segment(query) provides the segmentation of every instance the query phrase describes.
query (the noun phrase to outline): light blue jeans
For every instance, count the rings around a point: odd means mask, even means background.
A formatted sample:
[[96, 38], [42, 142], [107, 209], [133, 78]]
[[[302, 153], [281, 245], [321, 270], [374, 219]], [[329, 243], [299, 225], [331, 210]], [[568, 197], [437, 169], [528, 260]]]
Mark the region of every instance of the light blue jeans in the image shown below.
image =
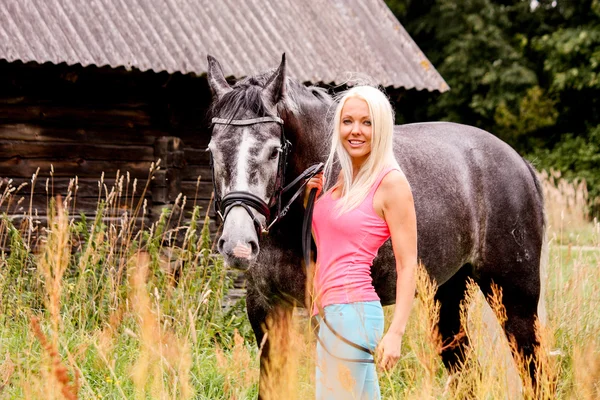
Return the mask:
[[[381, 398], [380, 390], [375, 365], [371, 363], [363, 363], [342, 361], [335, 357], [354, 359], [374, 359], [371, 355], [353, 347], [345, 343], [335, 336], [318, 315], [319, 325], [319, 337], [325, 348], [317, 341], [316, 384], [316, 400], [345, 399], [369, 400]], [[326, 306], [324, 312], [328, 323], [341, 335], [347, 339], [371, 350], [375, 350], [376, 346], [383, 336], [384, 322], [383, 308], [378, 301], [344, 304], [337, 304]]]

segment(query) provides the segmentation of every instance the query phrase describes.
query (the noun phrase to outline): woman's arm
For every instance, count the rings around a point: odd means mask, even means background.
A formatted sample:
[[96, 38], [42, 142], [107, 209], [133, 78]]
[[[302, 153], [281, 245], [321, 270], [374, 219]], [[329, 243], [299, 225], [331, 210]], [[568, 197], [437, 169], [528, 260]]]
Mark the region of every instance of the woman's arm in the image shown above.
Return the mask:
[[402, 339], [411, 309], [415, 294], [417, 259], [417, 236], [416, 217], [412, 193], [406, 177], [400, 171], [392, 171], [384, 178], [377, 193], [383, 216], [389, 228], [396, 262], [397, 275], [396, 296], [396, 304], [394, 314], [389, 329], [382, 339], [377, 350], [378, 364], [383, 370], [388, 370], [396, 364], [400, 357]]

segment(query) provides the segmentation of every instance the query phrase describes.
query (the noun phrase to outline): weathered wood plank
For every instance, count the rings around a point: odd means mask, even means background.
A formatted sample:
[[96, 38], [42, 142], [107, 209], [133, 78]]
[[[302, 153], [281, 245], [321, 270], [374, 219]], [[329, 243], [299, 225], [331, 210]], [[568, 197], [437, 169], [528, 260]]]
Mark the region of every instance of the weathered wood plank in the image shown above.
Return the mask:
[[152, 191], [152, 201], [156, 204], [166, 204], [169, 202], [168, 193], [168, 188], [166, 187], [154, 187]]
[[109, 129], [99, 129], [96, 127], [85, 128], [81, 127], [69, 127], [38, 125], [29, 123], [18, 123], [14, 124], [4, 123], [0, 125], [0, 138], [7, 140], [36, 141], [43, 142], [68, 142], [89, 143], [129, 145], [130, 144], [152, 146], [157, 137], [165, 135], [164, 131], [151, 128], [141, 129], [112, 127]]
[[[46, 195], [46, 180], [48, 180], [48, 192], [56, 194], [66, 195], [69, 187], [70, 181], [75, 178], [38, 176], [34, 188], [34, 193]], [[90, 178], [80, 178], [78, 182], [77, 197], [97, 197], [99, 193], [99, 186], [100, 178], [96, 179]], [[31, 178], [18, 178], [12, 180], [11, 185], [16, 188], [25, 182], [27, 185], [21, 189], [20, 194], [29, 194], [31, 190]], [[130, 179], [128, 191], [127, 186], [126, 178], [124, 178], [122, 191], [123, 197], [127, 191], [128, 196], [131, 196], [133, 191], [133, 179]], [[146, 179], [137, 181], [135, 194], [140, 195], [144, 188]], [[103, 184], [108, 188], [109, 192], [115, 184], [115, 178], [104, 179]], [[9, 179], [0, 176], [0, 182], [4, 182], [1, 188], [4, 188]], [[105, 191], [103, 187], [101, 196], [105, 196]], [[151, 197], [151, 193], [147, 193], [147, 197]]]
[[[5, 212], [9, 215], [18, 215], [29, 212], [30, 195], [22, 193], [11, 198], [9, 202], [5, 201], [0, 208], [0, 213]], [[208, 209], [210, 219], [216, 219], [216, 215], [212, 206], [209, 209], [210, 200], [188, 198], [184, 209], [182, 219], [186, 220], [190, 218], [193, 210], [194, 205], [200, 207], [202, 219], [203, 219]], [[77, 196], [75, 204], [75, 214], [83, 213], [91, 216], [95, 215], [98, 207], [98, 197], [81, 197]], [[132, 196], [128, 196], [126, 199], [124, 195], [118, 199], [118, 205], [111, 205], [111, 209], [118, 213], [127, 210], [135, 209], [139, 204], [140, 208], [143, 204], [141, 196]], [[33, 194], [32, 213], [39, 215], [46, 215], [51, 196], [44, 194]], [[147, 193], [145, 198], [147, 206], [147, 215], [157, 219], [163, 208], [171, 208], [171, 205], [163, 205], [154, 203]], [[71, 201], [70, 206], [71, 211], [73, 211], [73, 204]], [[106, 201], [104, 196], [99, 199]], [[62, 196], [63, 201], [66, 196]]]
[[185, 158], [188, 165], [192, 165], [209, 166], [210, 160], [210, 156], [206, 149], [201, 149], [186, 147], [185, 150]]
[[[44, 97], [40, 97], [41, 93], [35, 93], [39, 96], [27, 95], [15, 95], [11, 96], [3, 93], [0, 96], [0, 107], [6, 105], [19, 105], [23, 107], [32, 106], [54, 106], [59, 105], [63, 107], [73, 106], [73, 99], [66, 99], [67, 100], [71, 100], [71, 104], [64, 100], [61, 102], [58, 96]], [[152, 105], [147, 101], [142, 101], [141, 99], [129, 98], [124, 99], [115, 96], [110, 103], [105, 103], [101, 101], [95, 101], [92, 106], [96, 109], [137, 109], [142, 110], [147, 109]], [[78, 106], [82, 106], [81, 102]]]
[[76, 159], [122, 161], [155, 161], [154, 156], [154, 150], [151, 146], [119, 145], [109, 145], [79, 142], [80, 143], [48, 142], [42, 143], [36, 142], [14, 141], [0, 140], [0, 159], [9, 159], [15, 157], [19, 157], [23, 159], [30, 158], [72, 159]]
[[209, 131], [201, 130], [184, 130], [177, 132], [178, 137], [182, 138], [185, 144], [186, 148], [194, 149], [198, 149], [204, 151], [207, 147], [211, 139], [211, 135]]
[[198, 183], [195, 181], [182, 181], [181, 186], [181, 191], [189, 200], [194, 198], [198, 199], [209, 200], [211, 197], [213, 189], [212, 181], [201, 181]]
[[22, 177], [31, 177], [39, 167], [41, 173], [48, 174], [53, 164], [54, 168], [54, 176], [67, 177], [98, 177], [104, 172], [111, 175], [119, 169], [124, 175], [128, 170], [132, 178], [138, 178], [145, 179], [148, 175], [151, 162], [145, 161], [122, 161], [112, 162], [80, 159], [78, 160], [58, 160], [58, 161], [42, 159], [23, 159], [17, 157], [5, 160], [0, 160], [0, 170], [4, 176], [17, 178]]
[[70, 124], [81, 127], [86, 126], [94, 127], [107, 126], [142, 127], [148, 127], [152, 126], [152, 119], [146, 110], [130, 109], [87, 107], [81, 107], [58, 105], [54, 103], [48, 104], [40, 104], [24, 106], [19, 104], [7, 104], [0, 106], [0, 120], [12, 122], [46, 122], [50, 123], [54, 122], [58, 122], [62, 124]]
[[166, 188], [167, 186], [166, 170], [162, 169], [160, 169], [154, 173], [154, 178], [152, 181], [152, 187], [157, 188]]
[[186, 165], [182, 170], [181, 179], [184, 181], [196, 181], [199, 177], [203, 180], [212, 179], [212, 174], [209, 165]]
[[[35, 183], [34, 193], [37, 195], [44, 195], [59, 194], [65, 197], [69, 187], [70, 181], [75, 178], [43, 176], [39, 175]], [[181, 181], [181, 194], [187, 197], [188, 201], [194, 199], [207, 201], [211, 199], [213, 188], [212, 181]], [[77, 197], [96, 197], [100, 194], [98, 185], [101, 179], [87, 178], [80, 178], [78, 182]], [[137, 181], [135, 194], [133, 192], [133, 179], [130, 179], [128, 191], [126, 180], [124, 179], [122, 192], [124, 197], [126, 192], [129, 198], [133, 195], [139, 196], [143, 190], [146, 184], [146, 179], [141, 179]], [[12, 180], [11, 186], [16, 188], [25, 183], [26, 185], [20, 190], [19, 195], [28, 197], [31, 189], [31, 178], [16, 178]], [[102, 182], [107, 188], [109, 192], [115, 185], [115, 178], [106, 179]], [[148, 189], [146, 193], [146, 197], [151, 197], [156, 189], [161, 189], [155, 185], [152, 190]], [[1, 188], [2, 190], [7, 183], [9, 178], [4, 178], [0, 176]], [[105, 189], [102, 187], [101, 196], [105, 198]], [[48, 179], [48, 194], [46, 191], [46, 182]]]
[[173, 202], [178, 196], [181, 192], [181, 182], [180, 169], [176, 168], [168, 168], [166, 176], [166, 180], [168, 184], [166, 188], [167, 190], [167, 198], [169, 202]]
[[[34, 194], [32, 198], [26, 194], [17, 195], [12, 199], [11, 203], [7, 203], [2, 206], [2, 211], [7, 211], [8, 214], [20, 214], [24, 212], [29, 212], [30, 200], [31, 200], [32, 211], [37, 210], [38, 215], [46, 215], [48, 206], [52, 196], [48, 196], [44, 194]], [[94, 214], [98, 207], [98, 201], [107, 200], [103, 197], [81, 197], [77, 196], [75, 202], [71, 201], [69, 207], [72, 208], [75, 203], [76, 213], [83, 212], [87, 214], [91, 212]], [[118, 209], [124, 211], [131, 208], [131, 203], [135, 208], [138, 204], [142, 204], [142, 199], [140, 196], [128, 197], [123, 196], [114, 200], [110, 205], [111, 209]], [[152, 204], [150, 197], [143, 198], [147, 201], [147, 208], [151, 208]], [[61, 195], [63, 200], [66, 197]]]

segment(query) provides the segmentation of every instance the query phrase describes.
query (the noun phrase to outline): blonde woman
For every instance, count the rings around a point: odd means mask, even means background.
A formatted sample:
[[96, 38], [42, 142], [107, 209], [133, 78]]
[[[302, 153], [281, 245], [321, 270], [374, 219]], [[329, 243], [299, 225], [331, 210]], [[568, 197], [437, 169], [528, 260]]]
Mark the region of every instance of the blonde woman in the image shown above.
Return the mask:
[[[392, 108], [386, 96], [376, 88], [369, 86], [358, 86], [350, 89], [341, 97], [334, 116], [331, 149], [325, 168], [325, 172], [311, 179], [307, 185], [307, 193], [314, 187], [320, 193], [324, 186], [324, 176], [335, 182], [316, 200], [313, 217], [313, 233], [317, 249], [317, 261], [309, 283], [312, 313], [320, 322], [317, 350], [316, 399], [380, 399], [380, 394], [376, 366], [385, 371], [389, 370], [399, 361], [402, 340], [415, 292], [415, 273], [417, 262], [417, 238], [415, 210], [410, 186], [394, 157], [393, 148], [394, 117]], [[391, 236], [397, 270], [396, 308], [389, 328], [383, 335], [384, 325], [383, 310], [370, 275], [370, 268], [379, 248]], [[334, 163], [338, 163], [342, 170], [337, 177], [331, 177]]]

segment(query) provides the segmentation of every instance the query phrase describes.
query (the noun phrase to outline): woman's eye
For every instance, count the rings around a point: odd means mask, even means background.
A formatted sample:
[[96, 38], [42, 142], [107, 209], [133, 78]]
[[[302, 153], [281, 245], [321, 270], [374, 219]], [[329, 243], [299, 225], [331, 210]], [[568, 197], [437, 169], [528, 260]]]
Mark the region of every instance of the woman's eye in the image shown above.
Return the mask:
[[371, 126], [371, 122], [370, 120], [366, 120], [365, 122], [364, 120], [364, 124], [367, 126]]
[[346, 119], [341, 122], [345, 125], [347, 125], [351, 124], [351, 121], [349, 119]]

